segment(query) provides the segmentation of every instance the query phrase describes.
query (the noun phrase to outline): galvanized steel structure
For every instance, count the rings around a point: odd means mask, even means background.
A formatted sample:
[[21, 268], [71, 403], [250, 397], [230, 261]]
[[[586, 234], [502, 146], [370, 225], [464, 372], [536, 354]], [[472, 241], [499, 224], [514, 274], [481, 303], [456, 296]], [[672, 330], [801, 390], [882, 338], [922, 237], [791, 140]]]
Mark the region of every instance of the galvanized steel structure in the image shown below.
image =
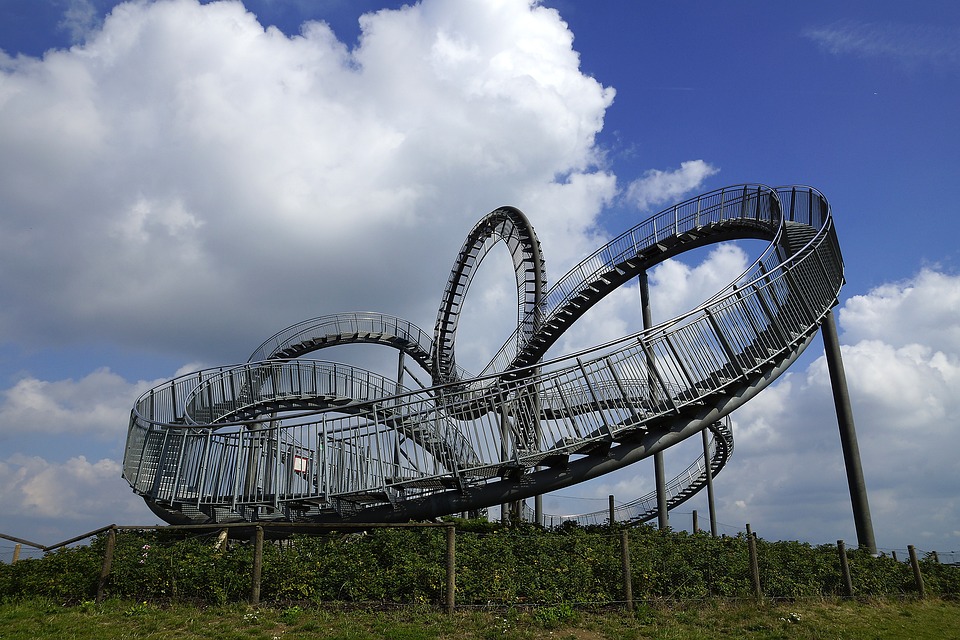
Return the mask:
[[[539, 242], [524, 214], [508, 206], [486, 215], [469, 233], [449, 278], [432, 336], [405, 320], [382, 314], [354, 313], [326, 316], [297, 324], [264, 341], [247, 362], [186, 374], [151, 390], [138, 399], [131, 414], [123, 468], [124, 478], [158, 515], [170, 523], [286, 520], [384, 522], [428, 518], [517, 501], [582, 482], [639, 461], [708, 428], [714, 437], [706, 452], [713, 475], [723, 467], [734, 444], [726, 417], [778, 377], [809, 344], [835, 304], [845, 276], [829, 203], [815, 188], [741, 185], [710, 192], [663, 210], [613, 239], [548, 288]], [[597, 301], [669, 257], [716, 242], [750, 238], [769, 242], [762, 254], [736, 280], [687, 313], [611, 342], [557, 358], [543, 359], [549, 347]], [[466, 373], [456, 365], [455, 350], [459, 312], [477, 266], [493, 245], [503, 242], [513, 258], [518, 295], [518, 328], [479, 375]], [[384, 345], [399, 351], [398, 374], [392, 378], [344, 364], [305, 359], [306, 355], [328, 346], [360, 342]], [[707, 483], [707, 460], [699, 460], [671, 484], [670, 507], [680, 503]], [[626, 518], [640, 522], [657, 514], [649, 496], [631, 504]], [[404, 373], [412, 360], [432, 381], [417, 388]]]

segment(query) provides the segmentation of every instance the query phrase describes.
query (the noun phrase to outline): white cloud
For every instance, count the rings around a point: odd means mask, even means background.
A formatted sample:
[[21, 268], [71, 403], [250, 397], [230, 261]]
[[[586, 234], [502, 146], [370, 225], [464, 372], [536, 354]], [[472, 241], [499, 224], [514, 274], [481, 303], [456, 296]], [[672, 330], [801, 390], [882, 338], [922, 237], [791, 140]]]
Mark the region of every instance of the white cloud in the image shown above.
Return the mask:
[[59, 27], [69, 32], [72, 42], [80, 42], [98, 25], [98, 17], [97, 10], [91, 0], [69, 0], [60, 23]]
[[646, 210], [659, 205], [679, 201], [684, 196], [699, 189], [705, 179], [719, 172], [719, 169], [702, 160], [681, 161], [680, 168], [672, 171], [665, 171], [653, 169], [648, 171], [640, 178], [635, 180], [628, 185], [625, 194], [626, 199], [641, 210]]
[[108, 369], [103, 368], [95, 371], [78, 380], [43, 381], [31, 376], [20, 379], [11, 387], [0, 392], [0, 437], [31, 435], [69, 435], [74, 437], [122, 440], [131, 407], [137, 396], [161, 381], [129, 383]]
[[707, 256], [701, 263], [691, 267], [686, 262], [678, 260], [668, 260], [656, 266], [649, 274], [651, 305], [654, 322], [659, 322], [679, 315], [694, 308], [733, 281], [748, 267], [750, 257], [740, 245], [729, 243], [723, 243], [712, 248]]
[[802, 34], [830, 53], [838, 55], [852, 54], [867, 58], [885, 58], [909, 64], [955, 65], [960, 62], [960, 30], [954, 27], [931, 24], [877, 23], [846, 20], [842, 20], [830, 24], [805, 29]]
[[552, 264], [562, 264], [583, 252], [601, 206], [615, 193], [615, 178], [600, 168], [595, 139], [614, 93], [580, 71], [570, 32], [555, 11], [522, 1], [450, 3], [435, 0], [363, 16], [358, 46], [349, 50], [324, 23], [308, 23], [295, 38], [262, 26], [239, 2], [164, 1], [120, 4], [81, 45], [37, 58], [8, 59], [0, 72], [0, 195], [6, 211], [0, 225], [0, 328], [7, 340], [40, 343], [54, 336], [62, 342], [100, 337], [217, 361], [242, 359], [264, 337], [303, 318], [359, 308], [391, 312], [429, 326], [457, 248], [474, 221], [497, 206], [510, 203], [526, 211], [543, 237], [557, 240], [544, 248]]
[[960, 277], [925, 268], [915, 276], [905, 281], [883, 284], [866, 294], [852, 297], [841, 311], [839, 320], [848, 340], [878, 339], [897, 347], [918, 343], [949, 353], [960, 353], [960, 326], [957, 322], [957, 311], [960, 307]]
[[[960, 277], [924, 269], [908, 283], [889, 284], [850, 299], [840, 310], [845, 342], [842, 352], [877, 542], [881, 548], [910, 543], [943, 550], [955, 548], [957, 538], [951, 534], [960, 524], [956, 510], [943, 507], [956, 503], [954, 488], [960, 484], [960, 469], [955, 456], [957, 429], [954, 417], [960, 413], [960, 345], [940, 338], [960, 328], [960, 315], [940, 315], [940, 332], [902, 334], [925, 304], [943, 300], [947, 305], [960, 281]], [[717, 483], [724, 496], [722, 511], [743, 500], [750, 518], [766, 523], [765, 537], [830, 542], [833, 536], [856, 542], [830, 382], [825, 361], [822, 355], [804, 370], [790, 373], [735, 413], [736, 453]]]
[[[142, 520], [145, 509], [118, 480], [120, 472], [120, 464], [114, 460], [102, 459], [92, 462], [82, 456], [72, 457], [62, 462], [51, 461], [41, 457], [16, 454], [0, 461], [0, 508], [6, 514], [18, 514], [21, 520], [36, 522], [51, 521], [91, 521], [91, 529], [107, 525], [119, 518], [138, 517]], [[52, 544], [56, 540], [40, 540], [31, 535], [27, 537], [38, 542]]]

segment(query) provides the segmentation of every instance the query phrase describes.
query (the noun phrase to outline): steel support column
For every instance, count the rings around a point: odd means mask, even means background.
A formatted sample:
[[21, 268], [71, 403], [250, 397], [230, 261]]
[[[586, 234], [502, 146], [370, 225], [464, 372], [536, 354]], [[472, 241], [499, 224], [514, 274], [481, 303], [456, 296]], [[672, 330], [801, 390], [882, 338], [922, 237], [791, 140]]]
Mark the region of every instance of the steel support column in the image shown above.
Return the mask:
[[657, 496], [658, 518], [658, 525], [659, 529], [665, 529], [669, 527], [669, 520], [666, 490], [664, 465], [662, 452], [658, 452], [654, 454], [655, 479]]
[[708, 433], [709, 429], [706, 428], [701, 431], [703, 445], [708, 505], [711, 535], [715, 538], [718, 534], [714, 495], [712, 461], [709, 448], [709, 437]]
[[[669, 526], [668, 503], [666, 488], [663, 452], [656, 452], [654, 456], [655, 477], [658, 514], [658, 525], [660, 529], [665, 529]], [[652, 326], [652, 318], [650, 306], [648, 279], [647, 273], [643, 270], [638, 277], [642, 310], [643, 328], [647, 329]], [[652, 381], [648, 381], [648, 388], [652, 390], [653, 386]]]
[[832, 310], [828, 310], [822, 325], [821, 330], [836, 409], [841, 443], [859, 546], [876, 556], [877, 550], [869, 507], [855, 428], [841, 355], [836, 326]]

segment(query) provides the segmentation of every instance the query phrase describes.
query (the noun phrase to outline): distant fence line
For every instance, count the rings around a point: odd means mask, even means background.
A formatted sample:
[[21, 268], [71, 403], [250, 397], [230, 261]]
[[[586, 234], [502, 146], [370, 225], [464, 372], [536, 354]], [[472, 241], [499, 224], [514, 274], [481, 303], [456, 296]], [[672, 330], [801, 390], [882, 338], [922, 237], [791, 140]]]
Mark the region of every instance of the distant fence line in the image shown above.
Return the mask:
[[[434, 590], [443, 597], [434, 599], [434, 603], [451, 612], [457, 607], [457, 554], [458, 522], [442, 522], [438, 523], [375, 524], [332, 524], [250, 523], [173, 526], [126, 526], [110, 525], [50, 546], [46, 546], [0, 533], [0, 538], [15, 543], [11, 565], [19, 560], [23, 546], [49, 553], [93, 537], [98, 537], [98, 548], [102, 548], [102, 562], [96, 582], [96, 601], [103, 601], [113, 572], [118, 532], [218, 533], [222, 541], [228, 538], [239, 539], [245, 548], [252, 551], [249, 561], [248, 601], [255, 605], [260, 603], [263, 576], [265, 570], [264, 547], [267, 536], [284, 537], [291, 533], [365, 532], [379, 529], [445, 529], [443, 557], [426, 561], [436, 565], [431, 571], [435, 578], [443, 574], [443, 583]], [[610, 532], [603, 536], [610, 541], [603, 552], [609, 556], [620, 555], [616, 558], [596, 557], [596, 563], [617, 567], [619, 571], [612, 569], [605, 574], [608, 581], [619, 581], [619, 589], [610, 582], [607, 593], [620, 592], [611, 600], [631, 610], [634, 606], [634, 585], [645, 580], [645, 576], [635, 578], [630, 549], [645, 551], [646, 547], [636, 547], [636, 529], [602, 526], [596, 529]], [[757, 547], [758, 538], [748, 524], [745, 545], [749, 555], [749, 575], [752, 597], [761, 600], [767, 597]], [[838, 574], [831, 580], [839, 583], [836, 594], [848, 598], [857, 596], [857, 586], [851, 574], [850, 564], [851, 552], [847, 550], [843, 541], [839, 540], [835, 546]], [[910, 590], [918, 597], [924, 597], [927, 591], [918, 551], [910, 545], [906, 554], [913, 578]], [[940, 561], [940, 554], [933, 552], [925, 556], [926, 563]], [[902, 564], [895, 552], [892, 559]]]

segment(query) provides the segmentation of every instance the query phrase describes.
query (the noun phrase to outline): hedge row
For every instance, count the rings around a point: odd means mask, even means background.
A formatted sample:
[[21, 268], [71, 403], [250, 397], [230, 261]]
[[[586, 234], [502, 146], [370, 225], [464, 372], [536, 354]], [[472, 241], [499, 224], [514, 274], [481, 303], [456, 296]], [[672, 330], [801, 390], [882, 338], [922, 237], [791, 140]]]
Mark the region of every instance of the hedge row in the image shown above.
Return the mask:
[[[456, 597], [457, 605], [583, 603], [609, 603], [623, 600], [620, 527], [614, 526], [544, 530], [531, 526], [508, 528], [481, 522], [459, 522], [456, 538]], [[442, 529], [377, 529], [364, 533], [294, 536], [265, 545], [260, 599], [267, 602], [375, 602], [443, 604], [445, 595], [445, 535]], [[108, 596], [155, 601], [176, 599], [215, 604], [246, 601], [251, 591], [252, 544], [241, 540], [218, 545], [216, 534], [186, 538], [169, 532], [122, 532], [117, 534], [115, 552], [106, 591]], [[723, 598], [748, 598], [753, 596], [747, 539], [742, 536], [714, 538], [708, 534], [664, 531], [645, 526], [629, 530], [633, 596], [637, 600]], [[0, 600], [48, 597], [71, 603], [95, 597], [107, 540], [104, 534], [88, 545], [61, 550], [43, 557], [0, 566]], [[837, 547], [757, 540], [761, 585], [765, 598], [833, 597], [843, 593]], [[847, 551], [856, 596], [899, 596], [917, 592], [910, 565], [885, 556], [875, 557], [859, 551]], [[960, 567], [939, 564], [928, 558], [920, 562], [927, 592], [941, 596], [960, 597]]]

